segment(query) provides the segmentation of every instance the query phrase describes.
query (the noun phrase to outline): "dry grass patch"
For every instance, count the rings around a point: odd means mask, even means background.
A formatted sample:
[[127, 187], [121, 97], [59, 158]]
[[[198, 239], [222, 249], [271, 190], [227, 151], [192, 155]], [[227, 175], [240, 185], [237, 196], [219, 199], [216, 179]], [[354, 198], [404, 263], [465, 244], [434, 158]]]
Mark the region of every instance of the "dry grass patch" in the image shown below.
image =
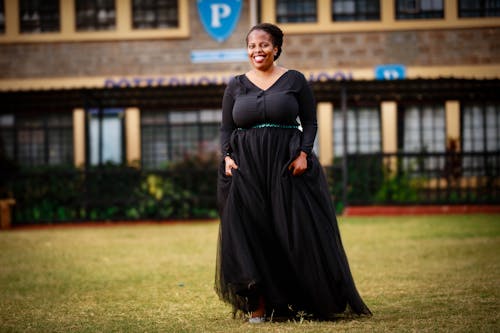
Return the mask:
[[17, 230], [0, 233], [0, 332], [318, 332], [489, 332], [500, 331], [499, 317], [500, 283], [500, 215], [473, 215], [468, 216], [399, 217], [393, 218], [340, 218], [340, 224], [344, 243], [359, 290], [374, 314], [374, 318], [336, 322], [294, 321], [253, 326], [243, 321], [231, 319], [231, 309], [219, 301], [213, 290], [214, 259], [218, 225], [214, 223], [118, 226], [109, 228], [74, 228], [35, 230]]

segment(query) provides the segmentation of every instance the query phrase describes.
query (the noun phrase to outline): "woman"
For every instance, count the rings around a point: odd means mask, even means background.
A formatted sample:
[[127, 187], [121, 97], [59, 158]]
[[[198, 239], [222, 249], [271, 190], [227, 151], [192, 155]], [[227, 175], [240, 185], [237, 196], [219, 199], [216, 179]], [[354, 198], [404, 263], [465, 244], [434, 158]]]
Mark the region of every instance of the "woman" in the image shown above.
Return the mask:
[[264, 322], [266, 316], [290, 315], [299, 311], [324, 319], [330, 319], [347, 312], [367, 315], [371, 314], [356, 290], [343, 247], [325, 176], [319, 163], [312, 150], [317, 128], [315, 102], [310, 88], [303, 74], [274, 64], [282, 52], [283, 33], [277, 26], [263, 23], [253, 27], [248, 33], [246, 41], [251, 70], [230, 80], [224, 94], [221, 133], [221, 147], [224, 158], [219, 170], [218, 199], [221, 219], [216, 270], [216, 291], [223, 300], [233, 305], [233, 309], [251, 313], [250, 323]]

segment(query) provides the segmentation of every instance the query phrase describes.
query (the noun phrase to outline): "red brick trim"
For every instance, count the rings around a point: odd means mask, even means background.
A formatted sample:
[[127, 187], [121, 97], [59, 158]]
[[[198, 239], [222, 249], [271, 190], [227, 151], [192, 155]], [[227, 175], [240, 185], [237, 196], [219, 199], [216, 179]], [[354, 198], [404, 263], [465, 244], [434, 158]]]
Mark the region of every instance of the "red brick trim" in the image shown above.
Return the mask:
[[500, 205], [423, 205], [419, 206], [350, 206], [345, 209], [342, 215], [345, 216], [381, 216], [386, 215], [390, 216], [399, 215], [427, 215], [450, 214], [475, 214], [479, 213], [490, 214], [500, 214]]

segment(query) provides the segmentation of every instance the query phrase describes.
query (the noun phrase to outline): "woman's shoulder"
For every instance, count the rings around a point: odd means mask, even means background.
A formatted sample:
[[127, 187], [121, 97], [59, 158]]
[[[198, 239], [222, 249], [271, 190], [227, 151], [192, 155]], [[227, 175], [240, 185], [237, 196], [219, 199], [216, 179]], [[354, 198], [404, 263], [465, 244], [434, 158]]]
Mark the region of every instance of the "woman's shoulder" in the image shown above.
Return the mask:
[[246, 74], [236, 74], [238, 75], [231, 76], [227, 84], [228, 87], [236, 87], [241, 85], [242, 84], [242, 80], [245, 75]]
[[302, 80], [306, 80], [305, 75], [301, 72], [297, 70], [293, 69], [288, 69], [287, 72], [289, 72], [292, 76], [293, 74], [294, 78], [300, 79]]
[[245, 84], [243, 79], [245, 74], [240, 74], [230, 77], [225, 90], [226, 92], [234, 97], [238, 95], [242, 90], [245, 90]]
[[240, 84], [241, 81], [240, 76], [242, 75], [232, 75], [227, 82], [227, 88], [225, 89], [233, 89]]
[[288, 69], [287, 73], [285, 74], [288, 74], [287, 81], [296, 89], [301, 89], [306, 85], [308, 85], [308, 81], [303, 73], [297, 70], [293, 69]]

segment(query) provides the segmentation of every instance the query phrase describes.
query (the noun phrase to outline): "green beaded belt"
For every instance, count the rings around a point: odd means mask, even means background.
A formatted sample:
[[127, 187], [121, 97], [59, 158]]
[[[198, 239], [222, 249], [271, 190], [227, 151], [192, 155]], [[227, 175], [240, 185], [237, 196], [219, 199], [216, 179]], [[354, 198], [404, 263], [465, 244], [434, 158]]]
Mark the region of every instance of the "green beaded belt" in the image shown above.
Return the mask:
[[[268, 123], [265, 123], [256, 125], [249, 128], [277, 128], [292, 129], [299, 129], [300, 126], [298, 125], [288, 125], [280, 124]], [[248, 128], [238, 128], [238, 130], [241, 130], [250, 129]]]

